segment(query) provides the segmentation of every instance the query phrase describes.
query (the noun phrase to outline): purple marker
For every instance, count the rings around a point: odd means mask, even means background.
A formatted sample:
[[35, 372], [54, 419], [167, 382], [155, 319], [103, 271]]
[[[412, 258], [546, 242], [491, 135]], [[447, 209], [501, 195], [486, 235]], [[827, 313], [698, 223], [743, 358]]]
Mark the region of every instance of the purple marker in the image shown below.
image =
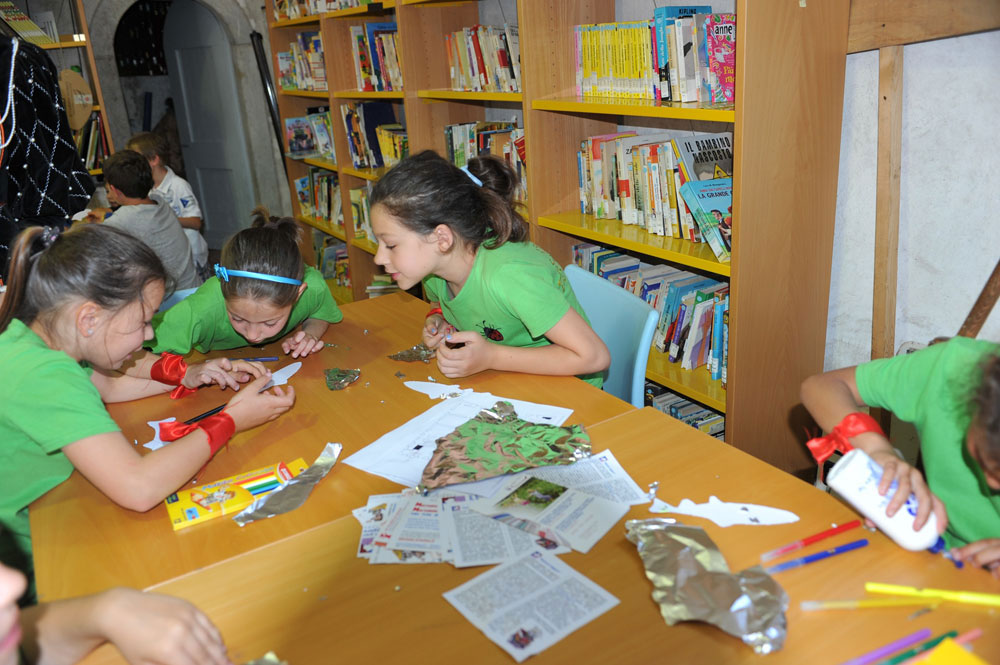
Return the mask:
[[931, 637], [932, 633], [928, 627], [879, 648], [845, 662], [841, 665], [869, 665], [885, 658], [898, 651], [927, 639]]

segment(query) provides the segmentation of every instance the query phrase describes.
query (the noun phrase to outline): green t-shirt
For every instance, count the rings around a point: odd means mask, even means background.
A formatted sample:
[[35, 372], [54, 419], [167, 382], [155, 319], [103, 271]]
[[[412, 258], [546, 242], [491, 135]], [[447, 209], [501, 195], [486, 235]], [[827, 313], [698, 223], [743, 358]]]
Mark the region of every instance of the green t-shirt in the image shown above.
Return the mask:
[[866, 404], [892, 410], [900, 420], [914, 423], [919, 434], [922, 457], [929, 487], [945, 504], [949, 519], [945, 539], [950, 548], [984, 539], [1000, 537], [1000, 493], [988, 489], [982, 469], [970, 457], [965, 444], [966, 434], [972, 415], [970, 400], [979, 380], [981, 363], [990, 355], [1000, 352], [1000, 344], [958, 337], [908, 355], [872, 361], [856, 368], [856, 381], [860, 395]]
[[[185, 355], [194, 348], [201, 352], [242, 347], [248, 344], [247, 340], [234, 330], [229, 319], [218, 277], [212, 277], [192, 294], [165, 311], [155, 315], [152, 322], [155, 333], [155, 338], [145, 344], [154, 354], [167, 351]], [[293, 306], [287, 322], [279, 334], [260, 343], [267, 344], [286, 335], [305, 320], [310, 318], [336, 323], [343, 318], [321, 273], [312, 267], [306, 266], [304, 274], [305, 290]]]
[[[452, 298], [445, 280], [433, 274], [423, 280], [427, 298], [440, 304], [446, 321], [461, 331], [476, 330], [489, 340], [506, 345], [520, 347], [539, 347], [552, 343], [544, 336], [567, 312], [571, 307], [589, 322], [562, 269], [544, 250], [529, 242], [508, 242], [495, 249], [478, 248], [471, 272], [459, 293]], [[600, 388], [603, 382], [603, 372], [579, 377]]]
[[3, 379], [0, 383], [0, 490], [0, 562], [31, 572], [31, 542], [27, 505], [67, 479], [73, 470], [73, 465], [61, 451], [64, 446], [87, 437], [121, 430], [107, 412], [97, 389], [90, 380], [88, 371], [64, 352], [50, 349], [40, 337], [18, 319], [14, 319], [0, 337], [0, 365], [3, 369]]

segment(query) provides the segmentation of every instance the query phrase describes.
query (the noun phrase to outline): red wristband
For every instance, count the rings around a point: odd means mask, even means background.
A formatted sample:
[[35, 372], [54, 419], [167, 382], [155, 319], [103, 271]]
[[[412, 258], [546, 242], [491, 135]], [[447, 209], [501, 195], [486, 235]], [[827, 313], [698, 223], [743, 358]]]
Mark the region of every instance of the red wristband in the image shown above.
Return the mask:
[[865, 432], [874, 432], [886, 436], [877, 421], [868, 414], [855, 412], [848, 414], [828, 435], [811, 439], [806, 444], [820, 468], [826, 460], [835, 452], [846, 453], [854, 448], [848, 440]]
[[160, 437], [162, 441], [170, 442], [178, 439], [200, 428], [206, 432], [210, 449], [210, 456], [214, 456], [218, 450], [227, 444], [235, 432], [235, 423], [230, 415], [223, 411], [217, 414], [205, 418], [195, 423], [189, 424], [172, 421], [160, 423]]
[[441, 315], [443, 319], [443, 310], [439, 307], [434, 307], [425, 315], [425, 319], [430, 317], [436, 314]]
[[188, 367], [182, 356], [166, 352], [150, 367], [150, 377], [154, 380], [169, 385], [178, 386], [170, 393], [171, 399], [178, 399], [196, 391], [181, 385]]

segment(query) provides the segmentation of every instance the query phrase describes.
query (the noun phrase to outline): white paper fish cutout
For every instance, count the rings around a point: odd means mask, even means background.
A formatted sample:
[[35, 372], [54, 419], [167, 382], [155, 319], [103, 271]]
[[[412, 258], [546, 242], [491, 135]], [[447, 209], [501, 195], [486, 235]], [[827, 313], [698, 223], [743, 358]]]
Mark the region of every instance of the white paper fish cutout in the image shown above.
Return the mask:
[[696, 504], [689, 499], [682, 499], [679, 505], [673, 506], [657, 498], [653, 502], [649, 510], [653, 513], [678, 513], [708, 519], [722, 527], [726, 527], [738, 524], [747, 525], [772, 525], [790, 523], [798, 521], [800, 517], [789, 511], [772, 507], [746, 503], [724, 502], [711, 495], [707, 503]]
[[266, 390], [272, 387], [287, 384], [288, 380], [301, 368], [303, 362], [294, 362], [272, 373], [272, 378], [261, 390]]
[[446, 399], [457, 395], [474, 392], [472, 389], [463, 389], [457, 385], [446, 385], [435, 382], [415, 381], [405, 381], [404, 385], [411, 389], [425, 394], [432, 399]]
[[154, 430], [154, 438], [150, 441], [142, 445], [150, 450], [156, 450], [170, 443], [169, 441], [163, 441], [160, 437], [160, 424], [164, 422], [172, 422], [176, 420], [175, 416], [166, 419], [157, 421], [148, 421], [147, 424]]

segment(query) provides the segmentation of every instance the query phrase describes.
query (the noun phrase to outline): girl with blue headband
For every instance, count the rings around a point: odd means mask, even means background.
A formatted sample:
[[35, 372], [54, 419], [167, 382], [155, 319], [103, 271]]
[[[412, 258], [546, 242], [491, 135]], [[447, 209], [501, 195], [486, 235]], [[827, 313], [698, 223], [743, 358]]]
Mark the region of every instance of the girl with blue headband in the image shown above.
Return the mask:
[[563, 271], [550, 255], [528, 240], [528, 230], [512, 199], [519, 177], [508, 164], [492, 156], [475, 157], [461, 170], [430, 150], [403, 160], [378, 181], [370, 198], [373, 226], [379, 245], [375, 259], [404, 290], [422, 282], [426, 297], [433, 303], [423, 328], [423, 343], [436, 350], [438, 366], [446, 377], [463, 377], [488, 369], [555, 375], [577, 375], [600, 388], [603, 370], [611, 363], [608, 349], [590, 326]]
[[322, 337], [330, 324], [343, 319], [321, 273], [313, 267], [304, 266], [298, 244], [299, 228], [294, 219], [270, 217], [265, 207], [254, 209], [252, 226], [239, 232], [228, 240], [221, 253], [221, 262], [215, 266], [216, 276], [208, 280], [194, 293], [167, 310], [156, 315], [153, 320], [155, 336], [147, 346], [155, 353], [170, 352], [184, 355], [193, 348], [201, 352], [266, 344], [288, 335], [282, 344], [283, 351], [295, 359], [323, 349]]

